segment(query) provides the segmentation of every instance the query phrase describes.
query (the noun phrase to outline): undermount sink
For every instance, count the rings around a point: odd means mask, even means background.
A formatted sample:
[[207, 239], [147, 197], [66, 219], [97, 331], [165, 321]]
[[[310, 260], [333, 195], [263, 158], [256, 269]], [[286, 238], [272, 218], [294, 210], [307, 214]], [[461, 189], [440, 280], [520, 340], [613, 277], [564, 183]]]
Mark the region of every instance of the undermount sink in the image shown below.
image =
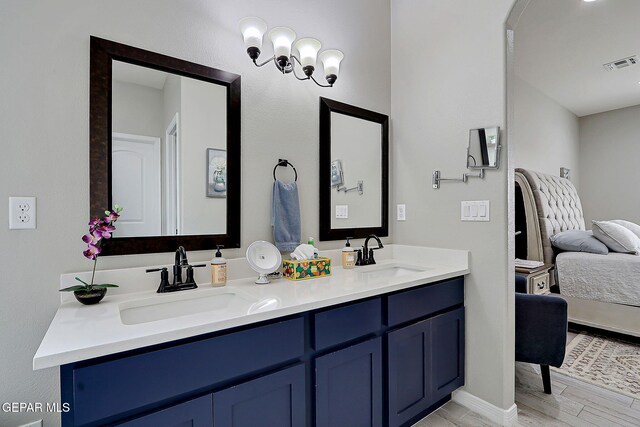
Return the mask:
[[188, 295], [165, 295], [146, 299], [130, 301], [119, 305], [121, 322], [126, 325], [132, 325], [157, 321], [208, 312], [214, 315], [230, 314], [229, 312], [246, 312], [256, 300], [229, 290], [214, 291], [216, 292], [201, 292]]
[[364, 280], [370, 280], [383, 279], [396, 278], [404, 276], [421, 272], [426, 270], [426, 268], [422, 268], [407, 266], [390, 265], [388, 266], [381, 266], [368, 269], [359, 273]]

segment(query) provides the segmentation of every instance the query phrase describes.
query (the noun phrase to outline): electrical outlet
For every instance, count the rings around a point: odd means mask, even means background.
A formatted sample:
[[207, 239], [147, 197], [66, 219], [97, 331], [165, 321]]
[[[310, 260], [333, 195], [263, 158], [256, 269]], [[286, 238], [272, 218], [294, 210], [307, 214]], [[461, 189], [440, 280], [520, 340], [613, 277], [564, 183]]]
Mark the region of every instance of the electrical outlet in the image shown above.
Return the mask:
[[406, 205], [404, 204], [398, 204], [397, 207], [397, 221], [405, 221], [406, 219]]
[[9, 197], [9, 229], [36, 229], [36, 197]]

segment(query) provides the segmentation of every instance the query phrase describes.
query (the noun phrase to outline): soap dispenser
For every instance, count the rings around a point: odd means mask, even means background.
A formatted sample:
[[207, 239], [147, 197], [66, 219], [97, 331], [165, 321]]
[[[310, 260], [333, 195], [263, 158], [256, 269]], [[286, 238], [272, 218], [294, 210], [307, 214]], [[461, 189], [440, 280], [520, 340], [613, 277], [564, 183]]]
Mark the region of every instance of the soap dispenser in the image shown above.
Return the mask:
[[347, 240], [345, 246], [342, 250], [342, 267], [345, 269], [351, 269], [355, 267], [356, 263], [356, 254], [355, 250], [351, 247], [350, 242], [351, 237], [346, 237]]
[[319, 252], [317, 248], [315, 246], [315, 240], [313, 237], [309, 237], [308, 240], [307, 244], [313, 246], [314, 248], [314, 259], [318, 259], [319, 257]]
[[220, 287], [225, 285], [227, 281], [227, 268], [226, 259], [222, 257], [220, 249], [224, 247], [221, 245], [217, 245], [217, 251], [214, 258], [211, 261], [211, 282], [212, 286], [216, 287]]

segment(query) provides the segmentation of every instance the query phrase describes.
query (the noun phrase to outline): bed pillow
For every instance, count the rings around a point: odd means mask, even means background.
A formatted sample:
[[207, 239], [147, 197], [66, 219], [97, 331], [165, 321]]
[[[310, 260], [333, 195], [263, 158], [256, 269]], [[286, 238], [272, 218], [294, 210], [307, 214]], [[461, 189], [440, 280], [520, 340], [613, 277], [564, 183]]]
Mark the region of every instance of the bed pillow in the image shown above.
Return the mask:
[[609, 253], [608, 247], [594, 236], [592, 231], [578, 230], [571, 230], [562, 232], [556, 234], [550, 238], [551, 244], [556, 248], [564, 251], [581, 252], [586, 252], [605, 255]]
[[608, 221], [592, 221], [593, 225], [593, 235], [608, 247], [612, 252], [627, 253], [638, 255], [640, 252], [640, 237], [636, 236], [632, 231], [618, 224]]
[[636, 236], [640, 237], [640, 225], [634, 223], [629, 221], [623, 220], [611, 220], [610, 222], [620, 225], [628, 229], [633, 232]]

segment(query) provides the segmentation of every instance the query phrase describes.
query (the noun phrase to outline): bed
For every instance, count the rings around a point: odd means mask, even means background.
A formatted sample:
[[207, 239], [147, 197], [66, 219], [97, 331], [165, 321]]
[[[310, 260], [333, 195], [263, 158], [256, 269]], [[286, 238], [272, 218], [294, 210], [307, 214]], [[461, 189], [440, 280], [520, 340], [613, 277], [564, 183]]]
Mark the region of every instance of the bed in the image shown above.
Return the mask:
[[552, 275], [552, 289], [568, 302], [570, 322], [640, 337], [640, 256], [609, 252], [609, 256], [580, 252], [556, 252], [551, 244], [550, 237], [560, 232], [570, 230], [586, 230], [581, 202], [575, 186], [568, 179], [524, 169], [515, 169], [516, 191], [516, 228], [523, 233], [516, 237], [516, 256], [556, 265]]

